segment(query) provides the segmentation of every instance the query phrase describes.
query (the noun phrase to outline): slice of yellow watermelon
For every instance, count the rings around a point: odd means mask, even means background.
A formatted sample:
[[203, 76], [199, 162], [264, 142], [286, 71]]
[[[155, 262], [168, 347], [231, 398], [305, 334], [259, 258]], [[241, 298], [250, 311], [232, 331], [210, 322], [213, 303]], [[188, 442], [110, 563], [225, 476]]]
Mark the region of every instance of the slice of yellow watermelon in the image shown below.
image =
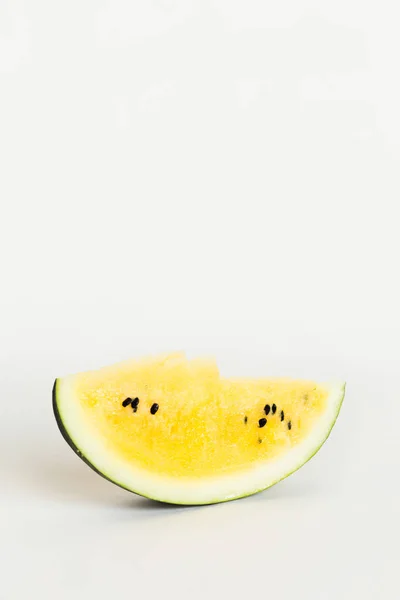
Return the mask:
[[209, 504], [247, 496], [273, 485], [298, 469], [314, 455], [326, 440], [337, 418], [344, 396], [345, 384], [322, 385], [309, 381], [295, 381], [284, 379], [228, 379], [220, 377], [216, 364], [209, 360], [187, 360], [183, 354], [172, 354], [159, 357], [121, 363], [110, 367], [57, 379], [53, 391], [53, 405], [56, 419], [63, 436], [76, 453], [99, 474], [123, 488], [153, 499], [176, 504]]

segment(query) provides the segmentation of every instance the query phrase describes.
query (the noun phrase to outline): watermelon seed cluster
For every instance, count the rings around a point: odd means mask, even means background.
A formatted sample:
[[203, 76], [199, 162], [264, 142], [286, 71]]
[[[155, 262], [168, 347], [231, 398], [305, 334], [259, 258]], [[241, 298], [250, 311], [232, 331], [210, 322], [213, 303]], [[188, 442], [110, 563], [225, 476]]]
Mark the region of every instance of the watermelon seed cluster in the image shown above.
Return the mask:
[[[134, 413], [136, 413], [138, 409], [139, 402], [139, 398], [137, 397], [133, 399], [129, 397], [122, 401], [122, 406], [125, 408], [129, 406], [131, 406], [133, 410]], [[153, 416], [159, 410], [159, 406], [157, 403], [153, 403], [150, 409], [150, 412]]]
[[[268, 416], [271, 412], [271, 415], [275, 415], [277, 411], [277, 407], [275, 403], [271, 405], [267, 404], [264, 407], [264, 413]], [[261, 428], [265, 427], [267, 424], [267, 419], [265, 417], [258, 419], [258, 427]], [[282, 423], [285, 419], [285, 415], [283, 409], [280, 412], [280, 420]], [[287, 423], [288, 430], [291, 430], [292, 424], [290, 420]], [[247, 424], [248, 420], [248, 416], [244, 416], [244, 424]], [[262, 439], [258, 437], [258, 442], [262, 444]]]

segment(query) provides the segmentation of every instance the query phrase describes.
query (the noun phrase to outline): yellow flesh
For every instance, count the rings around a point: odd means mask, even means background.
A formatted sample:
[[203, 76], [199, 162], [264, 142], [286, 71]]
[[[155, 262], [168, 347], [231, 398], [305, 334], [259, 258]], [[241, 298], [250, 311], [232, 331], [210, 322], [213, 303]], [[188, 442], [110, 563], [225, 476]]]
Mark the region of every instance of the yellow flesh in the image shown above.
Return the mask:
[[[275, 379], [262, 379], [256, 380], [220, 378], [216, 364], [211, 361], [189, 361], [182, 355], [177, 354], [136, 362], [132, 361], [103, 369], [78, 375], [76, 379], [76, 395], [84, 411], [86, 424], [103, 439], [109, 450], [133, 465], [158, 474], [185, 477], [197, 477], [224, 474], [248, 468], [251, 464], [272, 460], [305, 438], [326, 408], [327, 390], [312, 382]], [[131, 406], [123, 408], [122, 403], [127, 397], [139, 399], [138, 410], [134, 413]], [[276, 405], [276, 414], [264, 414], [265, 404]], [[158, 413], [151, 415], [150, 409], [154, 402], [159, 405]], [[258, 421], [267, 418], [267, 424], [261, 428]], [[281, 410], [285, 417], [281, 421]]]

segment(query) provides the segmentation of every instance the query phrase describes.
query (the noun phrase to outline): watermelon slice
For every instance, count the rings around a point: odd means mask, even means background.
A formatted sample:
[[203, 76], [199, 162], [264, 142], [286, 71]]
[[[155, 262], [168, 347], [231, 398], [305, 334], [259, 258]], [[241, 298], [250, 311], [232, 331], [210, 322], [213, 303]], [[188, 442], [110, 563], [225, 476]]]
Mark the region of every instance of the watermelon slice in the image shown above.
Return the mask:
[[149, 498], [176, 504], [207, 504], [226, 501], [250, 495], [273, 485], [301, 467], [314, 455], [326, 440], [337, 418], [344, 396], [345, 384], [322, 385], [309, 381], [295, 381], [284, 379], [229, 379], [221, 377], [214, 362], [207, 360], [188, 360], [180, 353], [136, 361], [129, 361], [101, 369], [56, 379], [53, 391], [53, 408], [58, 425], [65, 439], [77, 454], [100, 475], [126, 489]]

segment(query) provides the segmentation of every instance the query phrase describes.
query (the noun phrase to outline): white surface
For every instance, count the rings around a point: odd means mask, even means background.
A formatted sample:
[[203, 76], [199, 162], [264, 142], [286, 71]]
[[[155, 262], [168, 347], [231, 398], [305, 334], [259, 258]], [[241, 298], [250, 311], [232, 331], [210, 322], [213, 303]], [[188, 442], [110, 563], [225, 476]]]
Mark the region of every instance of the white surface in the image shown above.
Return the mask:
[[[254, 0], [73, 1], [67, 2], [0, 0], [0, 250], [1, 254], [0, 371], [0, 600], [162, 597], [181, 599], [264, 597], [309, 600], [398, 599], [398, 575], [400, 424], [399, 358], [399, 165], [400, 115], [398, 11], [397, 2], [287, 0], [276, 5]], [[346, 379], [349, 385], [342, 413], [328, 444], [303, 470], [267, 492], [239, 502], [205, 508], [173, 509], [146, 502], [103, 481], [72, 454], [57, 431], [51, 411], [51, 389], [54, 377], [142, 354], [174, 349], [215, 354], [225, 374], [309, 376], [318, 379]]]

